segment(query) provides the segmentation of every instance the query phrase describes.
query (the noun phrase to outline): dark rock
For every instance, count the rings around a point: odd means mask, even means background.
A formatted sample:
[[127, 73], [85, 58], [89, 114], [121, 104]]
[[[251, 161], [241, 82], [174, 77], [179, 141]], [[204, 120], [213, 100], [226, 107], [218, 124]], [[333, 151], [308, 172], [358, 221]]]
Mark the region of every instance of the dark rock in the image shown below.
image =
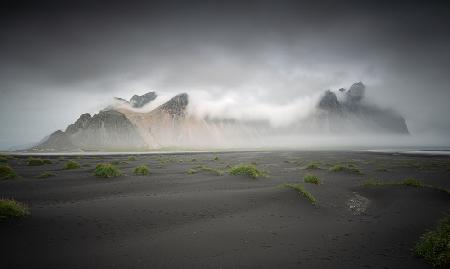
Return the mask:
[[349, 105], [353, 105], [357, 104], [364, 98], [365, 94], [365, 85], [361, 82], [357, 82], [359, 83], [354, 83], [345, 94], [346, 94], [346, 101]]
[[145, 143], [134, 126], [125, 115], [115, 110], [103, 110], [92, 117], [84, 128], [79, 130], [79, 132], [75, 133], [71, 138], [74, 143], [79, 145], [83, 148], [95, 149], [102, 148], [133, 148], [145, 146]]
[[333, 111], [337, 111], [339, 110], [341, 105], [340, 104], [337, 98], [336, 94], [329, 90], [327, 90], [320, 100], [318, 104], [318, 107], [325, 110]]
[[167, 102], [163, 104], [157, 108], [158, 110], [163, 111], [173, 116], [174, 117], [184, 117], [185, 115], [185, 110], [188, 104], [188, 96], [185, 92], [174, 97]]
[[139, 108], [140, 108], [152, 101], [156, 99], [157, 95], [155, 92], [149, 92], [145, 94], [140, 96], [136, 95], [132, 96], [131, 100], [130, 98], [130, 103], [132, 107]]
[[87, 127], [91, 119], [91, 115], [89, 113], [85, 113], [84, 115], [83, 113], [75, 123], [71, 124], [66, 128], [66, 132], [67, 134], [71, 134], [75, 133], [80, 129], [88, 128]]
[[128, 103], [129, 105], [129, 101], [126, 100], [122, 98], [116, 97], [114, 97], [114, 99], [121, 102]]
[[382, 109], [375, 105], [371, 105], [363, 101], [365, 94], [366, 86], [361, 82], [353, 84], [347, 92], [342, 88], [338, 90], [345, 93], [345, 100], [342, 102], [339, 101], [335, 93], [328, 89], [319, 101], [317, 106], [321, 111], [325, 111], [328, 113], [322, 113], [313, 121], [320, 125], [324, 125], [328, 126], [329, 131], [344, 133], [347, 131], [376, 132], [405, 134], [409, 133], [405, 119], [393, 110]]
[[69, 136], [64, 132], [60, 130], [58, 130], [53, 133], [46, 139], [38, 145], [32, 148], [33, 150], [54, 151], [72, 151], [78, 149], [78, 147], [72, 143], [72, 142]]

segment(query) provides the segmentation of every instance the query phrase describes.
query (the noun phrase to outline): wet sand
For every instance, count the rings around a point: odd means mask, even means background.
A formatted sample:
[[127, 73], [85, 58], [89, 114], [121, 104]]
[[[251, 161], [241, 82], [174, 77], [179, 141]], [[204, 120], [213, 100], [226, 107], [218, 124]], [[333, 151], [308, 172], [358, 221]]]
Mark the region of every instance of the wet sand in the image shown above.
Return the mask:
[[[24, 219], [0, 222], [1, 253], [0, 268], [432, 268], [427, 264], [413, 255], [411, 249], [422, 233], [433, 226], [439, 218], [450, 211], [450, 194], [431, 188], [417, 188], [405, 186], [361, 186], [366, 179], [374, 178], [384, 181], [397, 181], [412, 177], [434, 186], [450, 189], [450, 157], [407, 155], [372, 152], [312, 151], [275, 151], [271, 152], [246, 152], [151, 154], [135, 155], [136, 160], [128, 160], [129, 155], [75, 156], [47, 156], [53, 163], [40, 166], [26, 166], [26, 156], [19, 156], [8, 162], [22, 178], [0, 181], [0, 197], [16, 199], [29, 205], [32, 214]], [[187, 170], [200, 165], [221, 169], [240, 163], [255, 163], [257, 167], [270, 173], [267, 177], [254, 180], [244, 176], [220, 175], [208, 172], [188, 174]], [[127, 175], [114, 178], [97, 178], [92, 175], [97, 163], [119, 161], [118, 167]], [[284, 183], [301, 183], [318, 201], [314, 206], [292, 189], [280, 187]], [[357, 167], [362, 173], [328, 171], [330, 167], [339, 163], [349, 163]], [[143, 164], [149, 165], [151, 172], [148, 176], [133, 176], [133, 168]], [[322, 184], [318, 185], [303, 183], [303, 176], [309, 172], [320, 177]], [[68, 160], [75, 160], [83, 166], [79, 169], [65, 171], [62, 166]], [[55, 172], [56, 176], [42, 179], [36, 177], [45, 171]], [[303, 167], [312, 162], [318, 162], [320, 169], [310, 170]]]

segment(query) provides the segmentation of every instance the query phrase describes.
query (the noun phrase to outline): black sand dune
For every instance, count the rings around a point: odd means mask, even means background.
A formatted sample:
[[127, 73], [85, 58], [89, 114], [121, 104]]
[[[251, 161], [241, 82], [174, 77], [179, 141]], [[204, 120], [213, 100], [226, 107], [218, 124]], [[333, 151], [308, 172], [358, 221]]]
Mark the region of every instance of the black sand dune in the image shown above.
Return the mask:
[[[449, 195], [445, 192], [430, 188], [417, 188], [405, 186], [360, 186], [366, 179], [375, 178], [385, 181], [398, 181], [408, 177], [413, 177], [431, 185], [450, 189], [450, 157], [409, 156], [358, 152], [230, 152], [226, 153], [168, 154], [137, 155], [135, 160], [127, 160], [129, 156], [84, 156], [78, 159], [70, 156], [49, 156], [53, 164], [38, 166], [25, 166], [26, 156], [8, 162], [23, 178], [0, 181], [0, 197], [13, 198], [29, 204], [32, 215], [20, 220], [12, 220], [0, 223], [1, 253], [0, 268], [431, 268], [412, 254], [411, 249], [421, 234], [446, 213], [450, 212]], [[246, 177], [206, 172], [188, 174], [187, 170], [199, 165], [223, 169], [228, 165], [253, 162], [260, 168], [269, 172], [269, 177], [254, 180]], [[127, 175], [108, 179], [91, 176], [96, 163], [118, 161], [118, 167]], [[280, 187], [281, 183], [301, 183], [318, 200], [315, 206], [292, 189]], [[349, 163], [357, 167], [363, 174], [346, 171], [332, 173], [327, 169], [337, 163]], [[133, 168], [142, 164], [148, 164], [152, 173], [147, 176], [133, 176]], [[303, 184], [303, 177], [307, 172], [320, 176], [322, 185]], [[83, 165], [80, 169], [62, 170], [64, 163], [71, 158]], [[53, 171], [56, 176], [43, 179], [35, 178], [44, 171]], [[302, 169], [311, 162], [319, 162], [320, 169], [314, 170]]]

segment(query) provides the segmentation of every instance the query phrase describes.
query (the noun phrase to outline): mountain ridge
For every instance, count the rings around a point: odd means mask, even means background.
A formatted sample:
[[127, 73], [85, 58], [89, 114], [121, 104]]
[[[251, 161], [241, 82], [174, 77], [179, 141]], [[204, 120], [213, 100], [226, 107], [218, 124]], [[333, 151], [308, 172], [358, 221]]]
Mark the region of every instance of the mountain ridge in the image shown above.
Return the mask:
[[59, 130], [51, 134], [46, 140], [35, 146], [30, 150], [43, 151], [105, 150], [114, 148], [133, 149], [151, 149], [167, 147], [200, 147], [220, 145], [226, 147], [233, 147], [236, 141], [258, 143], [264, 144], [265, 137], [290, 132], [297, 134], [320, 133], [350, 134], [355, 133], [375, 133], [410, 134], [405, 119], [399, 114], [392, 110], [382, 109], [365, 101], [365, 95], [366, 87], [361, 81], [351, 85], [349, 89], [342, 88], [336, 91], [328, 90], [319, 99], [313, 112], [306, 118], [296, 121], [290, 127], [278, 128], [272, 127], [269, 122], [260, 121], [256, 122], [225, 118], [221, 119], [210, 119], [208, 115], [202, 118], [188, 113], [189, 97], [187, 93], [178, 94], [150, 111], [138, 110], [150, 103], [155, 101], [158, 95], [154, 92], [149, 92], [141, 96], [135, 95], [129, 101], [117, 97], [113, 98], [120, 101], [122, 105], [107, 107], [96, 114], [84, 113], [64, 131]]

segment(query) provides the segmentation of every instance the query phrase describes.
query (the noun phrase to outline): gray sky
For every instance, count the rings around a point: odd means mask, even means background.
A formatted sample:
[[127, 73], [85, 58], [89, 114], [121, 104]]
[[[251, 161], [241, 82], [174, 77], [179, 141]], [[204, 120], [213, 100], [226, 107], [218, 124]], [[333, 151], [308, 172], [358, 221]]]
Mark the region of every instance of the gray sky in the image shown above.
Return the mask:
[[450, 88], [450, 9], [444, 2], [432, 1], [344, 1], [221, 1], [181, 1], [118, 3], [112, 1], [96, 2], [73, 1], [72, 4], [60, 1], [37, 1], [28, 4], [20, 1], [6, 1], [0, 10], [0, 148], [37, 141], [57, 129], [63, 129], [82, 113], [98, 111], [113, 96], [127, 97], [153, 90], [169, 94], [182, 92], [201, 91], [216, 98], [222, 98], [226, 93], [243, 95], [243, 102], [283, 105], [296, 98], [317, 94], [329, 88], [349, 87], [353, 82], [362, 81], [367, 84], [369, 97], [382, 106], [393, 107], [404, 115], [413, 134], [425, 132], [450, 136]]

